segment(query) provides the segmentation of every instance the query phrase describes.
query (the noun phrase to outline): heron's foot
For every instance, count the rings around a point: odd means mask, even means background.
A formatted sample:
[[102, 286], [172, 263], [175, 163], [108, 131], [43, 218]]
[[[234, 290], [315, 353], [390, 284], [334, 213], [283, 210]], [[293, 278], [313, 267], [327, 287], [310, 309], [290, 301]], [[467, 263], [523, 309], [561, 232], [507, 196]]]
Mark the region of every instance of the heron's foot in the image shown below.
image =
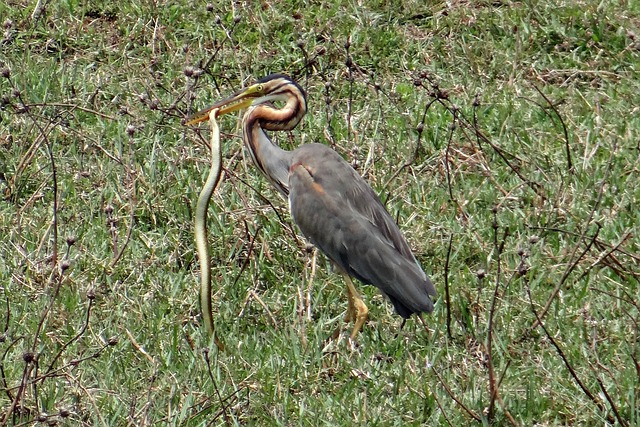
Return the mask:
[[[343, 276], [347, 286], [347, 290], [348, 304], [344, 319], [344, 323], [349, 323], [354, 322], [354, 326], [349, 339], [349, 347], [353, 349], [357, 344], [355, 340], [363, 325], [367, 319], [369, 310], [356, 289], [351, 279], [347, 274], [343, 273]], [[329, 338], [329, 340], [336, 341], [341, 337], [342, 328], [338, 327]]]
[[[350, 340], [354, 340], [357, 336], [368, 317], [369, 310], [363, 300], [359, 297], [352, 299], [350, 297], [347, 311], [344, 318], [344, 323], [349, 323], [353, 322], [354, 326], [350, 336]], [[330, 337], [330, 340], [338, 340], [342, 331], [342, 327], [339, 325]]]
[[345, 338], [342, 334], [343, 330], [341, 326], [338, 326], [335, 330], [325, 341], [325, 346], [329, 345], [332, 342], [336, 344], [340, 343], [344, 338], [347, 342], [347, 348], [352, 351], [356, 350], [360, 346], [355, 336], [357, 332]]
[[352, 341], [357, 336], [368, 316], [368, 308], [360, 296], [349, 276], [345, 274], [343, 274], [347, 287], [348, 306], [344, 321], [347, 323], [354, 322], [354, 327], [351, 336]]
[[[357, 346], [355, 342], [357, 336], [368, 317], [369, 309], [361, 298], [358, 296], [354, 298], [349, 298], [349, 304], [344, 319], [345, 324], [353, 322], [354, 326], [349, 338], [349, 347], [353, 348]], [[333, 333], [330, 338], [330, 340], [338, 340], [342, 332], [342, 327], [339, 326]]]
[[362, 328], [363, 325], [367, 319], [369, 310], [368, 308], [361, 298], [358, 297], [353, 300], [354, 311], [355, 311], [353, 320], [354, 322], [354, 327], [351, 334], [351, 339], [354, 340]]

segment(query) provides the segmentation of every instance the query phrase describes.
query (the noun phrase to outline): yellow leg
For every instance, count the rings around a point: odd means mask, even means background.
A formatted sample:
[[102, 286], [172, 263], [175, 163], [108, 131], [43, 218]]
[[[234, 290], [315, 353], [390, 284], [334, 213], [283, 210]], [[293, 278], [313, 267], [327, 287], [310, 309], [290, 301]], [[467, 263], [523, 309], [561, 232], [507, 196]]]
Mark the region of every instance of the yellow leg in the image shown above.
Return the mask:
[[350, 337], [353, 339], [357, 336], [368, 316], [368, 309], [364, 302], [361, 298], [352, 281], [348, 275], [343, 273], [343, 276], [347, 286], [348, 307], [345, 317], [345, 322], [354, 322], [354, 327]]

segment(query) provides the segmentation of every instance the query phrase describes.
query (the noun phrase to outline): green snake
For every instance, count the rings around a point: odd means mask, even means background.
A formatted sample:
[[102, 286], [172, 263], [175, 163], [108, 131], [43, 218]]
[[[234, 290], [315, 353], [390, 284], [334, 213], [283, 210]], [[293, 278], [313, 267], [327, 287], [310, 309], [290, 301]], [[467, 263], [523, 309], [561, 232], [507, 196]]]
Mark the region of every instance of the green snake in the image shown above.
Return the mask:
[[213, 109], [209, 115], [209, 121], [211, 129], [210, 149], [211, 153], [211, 167], [208, 176], [200, 193], [198, 199], [195, 213], [194, 230], [196, 247], [200, 264], [200, 303], [203, 320], [209, 337], [213, 337], [215, 344], [220, 350], [224, 350], [224, 345], [218, 338], [215, 332], [213, 316], [212, 299], [211, 274], [211, 267], [207, 237], [207, 227], [206, 223], [208, 206], [212, 195], [219, 181], [221, 173], [221, 153], [219, 128], [216, 119], [217, 109]]

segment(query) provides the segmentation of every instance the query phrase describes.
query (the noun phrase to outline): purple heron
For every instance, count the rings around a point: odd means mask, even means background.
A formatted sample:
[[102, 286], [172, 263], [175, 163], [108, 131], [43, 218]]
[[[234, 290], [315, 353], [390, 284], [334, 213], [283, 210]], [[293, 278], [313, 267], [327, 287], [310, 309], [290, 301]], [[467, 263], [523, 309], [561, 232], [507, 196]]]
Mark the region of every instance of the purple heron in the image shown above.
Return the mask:
[[[286, 75], [272, 74], [231, 96], [189, 117], [186, 124], [191, 125], [211, 117], [212, 128], [216, 133], [215, 117], [246, 108], [242, 121], [243, 141], [255, 165], [279, 192], [288, 199], [292, 218], [306, 238], [322, 251], [337, 267], [344, 277], [347, 287], [348, 304], [345, 322], [355, 322], [351, 337], [355, 338], [368, 316], [368, 309], [352, 282], [350, 276], [366, 284], [372, 284], [388, 297], [398, 314], [405, 320], [415, 313], [432, 312], [434, 307], [432, 299], [437, 294], [434, 286], [417, 261], [397, 225], [368, 183], [335, 151], [322, 144], [305, 144], [292, 151], [283, 150], [272, 142], [264, 131], [284, 131], [294, 129], [306, 113], [306, 97], [301, 87]], [[210, 315], [210, 301], [203, 301], [203, 314], [207, 324], [213, 324]], [[275, 103], [283, 105], [280, 109]]]

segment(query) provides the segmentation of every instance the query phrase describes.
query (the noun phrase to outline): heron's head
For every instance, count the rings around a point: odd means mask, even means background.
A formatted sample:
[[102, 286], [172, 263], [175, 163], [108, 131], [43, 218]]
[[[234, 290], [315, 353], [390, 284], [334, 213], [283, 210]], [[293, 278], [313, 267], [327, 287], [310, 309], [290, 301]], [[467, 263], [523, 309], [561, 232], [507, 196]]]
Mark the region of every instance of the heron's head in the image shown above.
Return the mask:
[[226, 114], [254, 105], [277, 102], [288, 102], [295, 99], [300, 114], [294, 114], [300, 117], [306, 112], [306, 98], [304, 92], [300, 86], [288, 76], [281, 74], [272, 74], [259, 80], [254, 84], [243, 89], [231, 96], [214, 104], [209, 107], [197, 112], [186, 119], [186, 125], [192, 125], [207, 120], [211, 110], [218, 109], [217, 117]]

